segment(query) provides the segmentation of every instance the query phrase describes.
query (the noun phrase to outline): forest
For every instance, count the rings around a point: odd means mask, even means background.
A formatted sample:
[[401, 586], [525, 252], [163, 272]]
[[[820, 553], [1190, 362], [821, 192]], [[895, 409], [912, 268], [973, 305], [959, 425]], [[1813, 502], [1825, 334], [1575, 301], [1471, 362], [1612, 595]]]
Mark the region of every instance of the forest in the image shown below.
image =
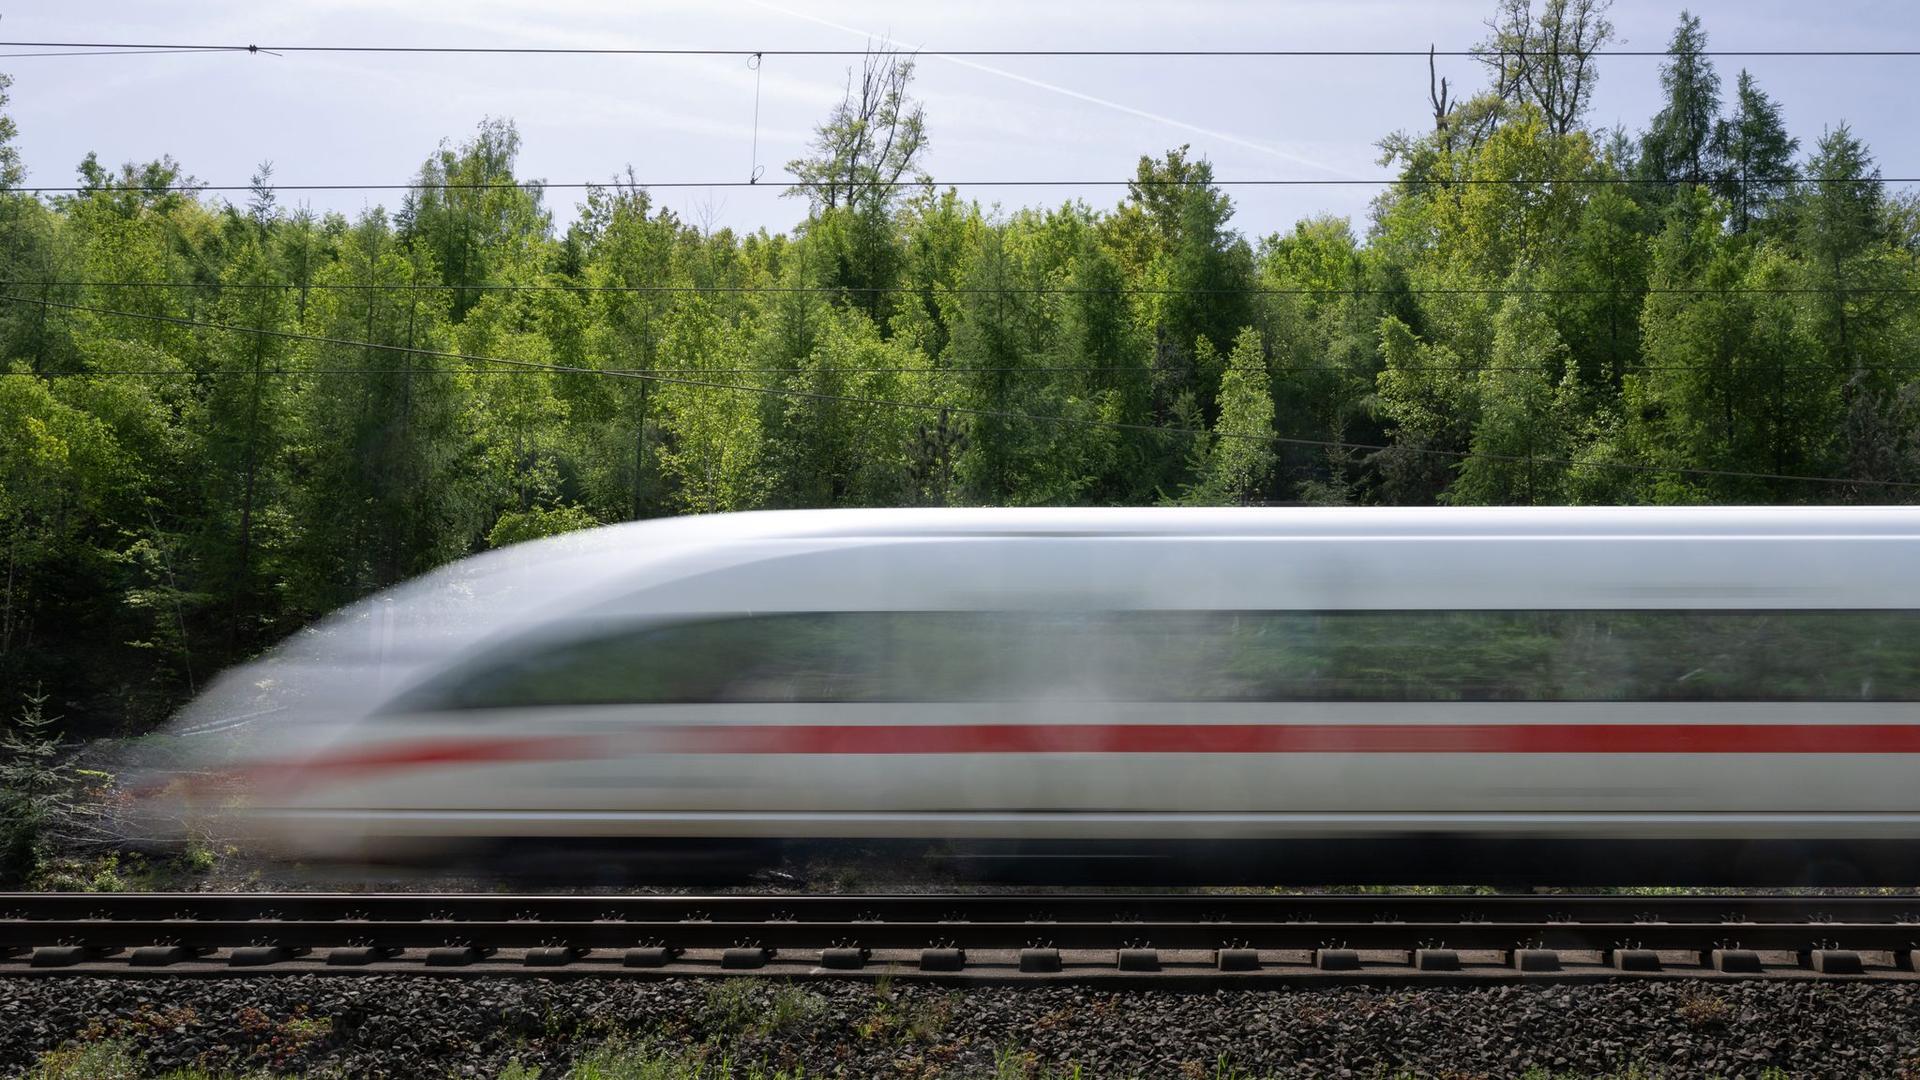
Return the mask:
[[0, 714], [32, 706], [75, 737], [148, 731], [214, 675], [346, 602], [476, 551], [572, 529], [666, 515], [797, 507], [1174, 504], [1273, 505], [1892, 503], [1920, 494], [1920, 199], [1881, 178], [1870, 149], [1836, 116], [1808, 146], [1789, 136], [1780, 105], [1747, 72], [1718, 72], [1701, 22], [1683, 13], [1658, 72], [1665, 103], [1640, 131], [1593, 129], [1587, 113], [1611, 29], [1605, 0], [1500, 1], [1478, 53], [1486, 85], [1463, 95], [1438, 79], [1408, 85], [1410, 127], [1379, 142], [1387, 182], [1363, 222], [1320, 216], [1256, 236], [1235, 221], [1232, 193], [1187, 146], [1143, 156], [1120, 201], [996, 209], [925, 175], [936, 122], [913, 96], [913, 57], [877, 50], [850, 73], [845, 101], [828, 102], [809, 155], [788, 165], [797, 224], [790, 232], [714, 230], [660, 208], [631, 173], [586, 190], [563, 228], [540, 181], [516, 174], [520, 134], [503, 118], [432, 150], [396, 204], [351, 217], [290, 207], [263, 164], [250, 194], [209, 192], [172, 158], [111, 168], [89, 154], [69, 191], [28, 190], [12, 120], [0, 121]]

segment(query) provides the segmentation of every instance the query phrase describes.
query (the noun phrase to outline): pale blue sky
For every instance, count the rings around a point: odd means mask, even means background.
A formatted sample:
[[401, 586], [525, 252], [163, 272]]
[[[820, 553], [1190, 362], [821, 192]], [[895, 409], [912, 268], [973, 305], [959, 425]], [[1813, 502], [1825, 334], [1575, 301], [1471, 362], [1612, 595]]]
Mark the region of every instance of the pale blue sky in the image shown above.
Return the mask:
[[[643, 180], [745, 179], [750, 165], [755, 77], [742, 58], [220, 54], [0, 59], [16, 80], [11, 95], [31, 183], [66, 184], [89, 149], [111, 164], [171, 153], [202, 181], [244, 184], [258, 161], [272, 160], [281, 182], [404, 182], [442, 137], [462, 138], [487, 114], [515, 118], [523, 137], [522, 175], [557, 181], [601, 180], [630, 163]], [[473, 0], [153, 3], [148, 0], [39, 0], [5, 10], [0, 39], [41, 40], [792, 48], [860, 46], [868, 33], [927, 48], [1467, 48], [1480, 37], [1493, 0], [1319, 0], [1315, 2], [975, 2], [928, 4], [866, 0], [666, 0], [651, 4], [566, 0], [520, 5]], [[932, 145], [926, 164], [937, 179], [1125, 178], [1139, 155], [1190, 142], [1225, 177], [1378, 176], [1376, 141], [1391, 130], [1428, 124], [1425, 59], [947, 59], [923, 57], [916, 91], [925, 102]], [[1919, 175], [1918, 58], [1724, 58], [1717, 61], [1728, 92], [1744, 64], [1783, 105], [1791, 129], [1809, 145], [1825, 126], [1845, 119], [1870, 143], [1887, 175]], [[758, 144], [767, 190], [661, 191], [660, 202], [715, 226], [787, 228], [802, 214], [799, 202], [778, 197], [783, 168], [839, 95], [847, 59], [774, 57], [762, 71]], [[1920, 6], [1907, 0], [1707, 0], [1693, 3], [1717, 48], [1920, 48]], [[1235, 189], [1240, 228], [1260, 236], [1317, 211], [1363, 215], [1371, 188]], [[1657, 106], [1657, 59], [1604, 59], [1592, 118], [1637, 130]], [[1680, 6], [1655, 0], [1617, 0], [1612, 15], [1627, 48], [1663, 48]], [[983, 189], [980, 199], [1010, 205], [1057, 202], [1076, 194], [1099, 206], [1118, 200], [1111, 189]], [[399, 193], [289, 193], [286, 200], [353, 212]], [[1479, 85], [1480, 73], [1468, 59], [1442, 63], [1461, 90]], [[548, 202], [567, 220], [577, 192], [555, 190]]]

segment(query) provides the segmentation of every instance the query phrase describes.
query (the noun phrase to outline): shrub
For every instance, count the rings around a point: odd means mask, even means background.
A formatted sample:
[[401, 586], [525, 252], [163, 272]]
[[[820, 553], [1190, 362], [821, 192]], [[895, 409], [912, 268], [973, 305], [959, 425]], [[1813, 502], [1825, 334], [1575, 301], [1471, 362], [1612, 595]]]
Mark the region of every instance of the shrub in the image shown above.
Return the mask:
[[35, 874], [46, 856], [49, 830], [72, 810], [72, 777], [60, 757], [61, 745], [56, 726], [61, 717], [45, 715], [46, 694], [37, 692], [28, 694], [20, 712], [0, 738], [0, 883], [15, 887]]

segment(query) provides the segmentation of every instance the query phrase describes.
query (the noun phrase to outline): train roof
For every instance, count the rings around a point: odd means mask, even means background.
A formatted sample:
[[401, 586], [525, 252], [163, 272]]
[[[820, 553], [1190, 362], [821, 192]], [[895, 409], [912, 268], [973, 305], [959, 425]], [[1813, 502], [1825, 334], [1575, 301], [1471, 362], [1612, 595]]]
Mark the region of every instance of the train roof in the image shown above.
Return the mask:
[[[183, 717], [192, 726], [267, 710], [266, 698], [323, 700], [335, 712], [378, 700], [417, 675], [479, 647], [596, 618], [785, 610], [1096, 606], [1154, 608], [1442, 609], [1467, 607], [1920, 608], [1920, 507], [1525, 508], [1301, 508], [908, 509], [762, 512], [660, 519], [568, 533], [461, 560], [343, 610], [289, 640], [263, 663], [229, 673]], [[318, 696], [284, 692], [301, 685], [319, 688]]]
[[[1779, 594], [1786, 607], [1844, 580], [1857, 598], [1865, 585], [1902, 604], [1911, 590], [1920, 605], [1920, 580], [1911, 572], [1886, 574], [1871, 584], [1862, 581], [1872, 564], [1854, 562], [1868, 545], [1887, 559], [1891, 544], [1917, 570], [1906, 542], [1920, 540], [1920, 508], [1899, 507], [1289, 508], [961, 508], [779, 511], [656, 519], [564, 534], [463, 560], [394, 590], [354, 618], [383, 606], [414, 619], [458, 626], [458, 636], [536, 618], [540, 612], [579, 612], [611, 604], [663, 612], [777, 608], [783, 603], [854, 603], [882, 588], [938, 606], [935, 577], [964, 578], [995, 558], [979, 541], [1154, 541], [1270, 540], [1311, 543], [1349, 588], [1362, 576], [1376, 577], [1380, 591], [1405, 594], [1401, 578], [1527, 574], [1534, 581], [1622, 581], [1649, 572], [1667, 589], [1691, 573], [1717, 580], [1722, 588], [1771, 576], [1806, 576], [1795, 592]], [[1433, 541], [1422, 560], [1445, 548], [1456, 561], [1409, 569], [1404, 542]], [[934, 550], [956, 550], [973, 549], [975, 563], [942, 562]], [[1819, 558], [1782, 563], [1780, 543]], [[862, 554], [834, 562], [796, 557], [856, 550]], [[730, 575], [734, 596], [709, 584], [720, 571]], [[1047, 561], [1036, 546], [1021, 543], [1027, 562]], [[1745, 541], [1731, 560], [1715, 541]], [[806, 577], [824, 578], [809, 601]], [[1066, 555], [1067, 576], [1080, 577], [1073, 555]], [[1552, 565], [1570, 555], [1580, 560], [1557, 572]], [[1203, 570], [1184, 566], [1174, 576], [1194, 576]], [[1378, 603], [1355, 593], [1356, 606]], [[1254, 578], [1276, 578], [1266, 566]], [[1480, 564], [1469, 573], [1460, 558]]]
[[[653, 519], [573, 532], [463, 559], [349, 609], [334, 618], [361, 621], [383, 610], [416, 621], [443, 622], [442, 632], [466, 637], [485, 623], [502, 625], [534, 617], [539, 610], [576, 611], [647, 591], [657, 600], [661, 582], [694, 582], [719, 569], [742, 574], [742, 585], [764, 574], [750, 570], [798, 553], [861, 549], [861, 562], [840, 564], [855, 577], [876, 558], [914, 561], [936, 541], [1264, 540], [1314, 542], [1322, 553], [1428, 540], [1455, 552], [1483, 540], [1509, 552], [1657, 547], [1713, 569], [1712, 576], [1792, 573], [1809, 565], [1777, 567], [1778, 559], [1728, 559], [1699, 541], [1771, 541], [1745, 551], [1777, 551], [1783, 542], [1803, 553], [1862, 550], [1860, 541], [1884, 552], [1887, 544], [1920, 541], [1920, 507], [1283, 508], [959, 508], [774, 511]], [[1643, 573], [1631, 555], [1611, 572], [1590, 564], [1586, 573], [1617, 578]], [[1826, 559], [1828, 573], [1858, 577], [1865, 565], [1852, 566], [1850, 555]], [[762, 587], [791, 593], [793, 574], [773, 569]], [[1874, 587], [1896, 589], [1911, 573], [1878, 581]], [[1383, 580], [1400, 576], [1407, 559], [1397, 556]]]
[[1151, 535], [1165, 537], [1226, 535], [1262, 536], [1367, 535], [1371, 536], [1486, 535], [1560, 536], [1576, 532], [1586, 535], [1920, 535], [1920, 507], [1890, 506], [1738, 507], [1302, 507], [933, 508], [765, 511], [651, 520], [593, 530], [609, 549], [618, 549], [627, 538], [696, 536], [711, 542], [759, 540], [899, 537]]

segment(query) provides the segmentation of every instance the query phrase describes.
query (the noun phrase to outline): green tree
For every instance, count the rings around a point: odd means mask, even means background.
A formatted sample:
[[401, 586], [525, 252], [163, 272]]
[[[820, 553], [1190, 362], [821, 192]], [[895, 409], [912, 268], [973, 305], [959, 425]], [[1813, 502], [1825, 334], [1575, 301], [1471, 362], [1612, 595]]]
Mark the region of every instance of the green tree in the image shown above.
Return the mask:
[[[1846, 474], [1857, 479], [1895, 479], [1896, 463], [1907, 458], [1902, 445], [1907, 436], [1891, 418], [1898, 409], [1900, 360], [1911, 356], [1915, 339], [1912, 315], [1901, 290], [1912, 283], [1912, 260], [1897, 247], [1878, 168], [1866, 147], [1844, 123], [1824, 133], [1806, 167], [1806, 183], [1797, 199], [1794, 243], [1801, 258], [1803, 299], [1801, 325], [1843, 382], [1841, 394], [1845, 410]], [[1884, 497], [1881, 490], [1862, 497]]]
[[452, 363], [420, 350], [444, 350], [449, 301], [445, 293], [415, 287], [439, 279], [425, 253], [400, 249], [383, 213], [366, 213], [343, 240], [339, 261], [320, 272], [307, 317], [309, 331], [331, 340], [304, 343], [296, 361], [305, 371], [295, 403], [295, 440], [290, 451], [299, 521], [289, 573], [290, 598], [297, 612], [316, 613], [421, 572], [463, 552], [482, 526], [462, 503], [459, 465], [466, 448], [457, 434], [464, 388]]
[[423, 165], [396, 218], [401, 241], [424, 247], [444, 284], [452, 287], [451, 316], [458, 321], [478, 302], [503, 262], [530, 260], [528, 249], [539, 247], [551, 228], [550, 216], [541, 206], [545, 186], [539, 181], [518, 181], [514, 172], [520, 148], [520, 136], [511, 120], [490, 118], [481, 122], [474, 137], [456, 148], [444, 143]]
[[483, 521], [503, 513], [521, 513], [562, 500], [571, 464], [562, 434], [567, 428], [568, 402], [555, 391], [558, 376], [547, 370], [557, 365], [553, 340], [508, 293], [484, 298], [452, 333], [459, 353], [489, 360], [472, 364], [464, 374], [465, 389], [461, 401], [465, 414], [461, 426], [472, 438], [471, 463], [465, 467], [477, 520]]
[[0, 376], [0, 557], [6, 564], [0, 578], [0, 686], [16, 692], [45, 683], [61, 702], [98, 699], [84, 688], [115, 689], [118, 677], [137, 678], [143, 667], [121, 645], [130, 635], [117, 621], [121, 580], [115, 561], [124, 539], [116, 519], [140, 512], [138, 494], [146, 479], [109, 422], [67, 399], [70, 394], [18, 362]]
[[[586, 365], [601, 370], [654, 369], [660, 362], [661, 331], [676, 300], [670, 290], [690, 283], [676, 255], [683, 229], [671, 212], [655, 210], [648, 192], [629, 182], [590, 188], [573, 232], [585, 254], [580, 283], [589, 288], [584, 347]], [[605, 520], [643, 519], [666, 511], [657, 455], [662, 435], [654, 382], [644, 378], [592, 376], [564, 379], [560, 385], [579, 446], [587, 505]]]
[[843, 98], [815, 133], [810, 156], [795, 159], [786, 166], [797, 182], [787, 193], [806, 196], [812, 212], [806, 230], [827, 281], [879, 322], [892, 307], [889, 291], [897, 280], [902, 256], [892, 226], [892, 212], [908, 183], [927, 180], [916, 171], [928, 146], [923, 107], [909, 96], [915, 62], [891, 47], [868, 51], [857, 79], [850, 69]]
[[[1660, 182], [1710, 183], [1719, 171], [1715, 133], [1720, 104], [1720, 82], [1707, 51], [1707, 36], [1698, 17], [1682, 10], [1679, 23], [1669, 42], [1667, 60], [1661, 67], [1660, 79], [1666, 102], [1641, 138], [1639, 165], [1643, 179]], [[1658, 204], [1664, 204], [1671, 196], [1658, 186], [1645, 193]]]
[[1455, 475], [1448, 465], [1466, 450], [1473, 430], [1478, 402], [1471, 372], [1452, 348], [1422, 341], [1409, 324], [1395, 315], [1382, 317], [1379, 330], [1383, 365], [1372, 404], [1388, 435], [1391, 445], [1374, 455], [1370, 462], [1380, 475], [1383, 500], [1391, 504], [1431, 504], [1441, 497]]
[[601, 523], [588, 512], [577, 505], [563, 504], [502, 513], [489, 532], [486, 539], [488, 547], [499, 548], [513, 544], [593, 527]]
[[1258, 331], [1248, 328], [1239, 335], [1226, 361], [1207, 468], [1201, 487], [1207, 496], [1242, 505], [1258, 501], [1271, 480], [1277, 456], [1273, 442], [1275, 405], [1271, 394], [1265, 345]]
[[[1061, 322], [1056, 355], [1061, 368], [1082, 368], [1055, 381], [1059, 391], [1086, 399], [1097, 410], [1099, 422], [1143, 428], [1153, 423], [1151, 354], [1144, 344], [1127, 292], [1127, 280], [1118, 261], [1100, 238], [1096, 223], [1077, 230], [1063, 309], [1056, 317]], [[1097, 502], [1137, 502], [1148, 497], [1164, 456], [1165, 438], [1146, 430], [1123, 430], [1097, 433], [1077, 432], [1081, 453], [1086, 455], [1089, 471], [1098, 476], [1089, 494]]]
[[828, 315], [812, 351], [779, 384], [791, 395], [778, 401], [782, 410], [771, 453], [777, 462], [781, 505], [796, 507], [887, 506], [899, 496], [907, 466], [905, 455], [912, 422], [918, 418], [908, 410], [868, 402], [925, 400], [928, 360], [914, 348], [880, 338], [877, 328], [857, 311]]
[[667, 437], [657, 456], [674, 505], [685, 512], [706, 513], [752, 509], [759, 506], [772, 488], [772, 477], [764, 467], [765, 438], [760, 394], [723, 387], [751, 380], [722, 370], [732, 366], [730, 358], [739, 354], [740, 331], [726, 325], [704, 298], [689, 298], [671, 316], [663, 333], [662, 354], [672, 358], [676, 373], [656, 387]]
[[1592, 191], [1579, 211], [1578, 224], [1566, 247], [1541, 280], [1542, 287], [1563, 293], [1554, 311], [1556, 325], [1569, 350], [1582, 385], [1595, 389], [1617, 390], [1622, 376], [1641, 359], [1639, 318], [1647, 287], [1649, 214], [1627, 193], [1609, 184]]
[[1798, 174], [1793, 160], [1800, 143], [1787, 133], [1778, 105], [1756, 85], [1749, 72], [1742, 70], [1738, 78], [1733, 116], [1720, 121], [1714, 138], [1722, 158], [1722, 173], [1716, 188], [1732, 208], [1730, 227], [1736, 232], [1745, 232], [1787, 197]]
[[[0, 113], [0, 190], [10, 191], [20, 186], [26, 174], [25, 166], [15, 142], [18, 136], [17, 124], [10, 115]], [[8, 91], [14, 82], [10, 75], [0, 74], [0, 109], [4, 109], [11, 99]]]
[[238, 655], [265, 644], [274, 622], [265, 597], [273, 585], [274, 561], [285, 548], [292, 522], [287, 518], [285, 460], [286, 438], [292, 414], [288, 391], [292, 345], [282, 334], [293, 330], [293, 298], [256, 238], [248, 237], [227, 266], [222, 291], [209, 312], [215, 322], [258, 330], [263, 333], [215, 332], [208, 334], [207, 387], [193, 418], [194, 456], [200, 463], [202, 509], [194, 543], [196, 560], [208, 575], [208, 589], [225, 596], [222, 637], [230, 654]]
[[1234, 208], [1230, 197], [1214, 183], [1211, 163], [1188, 158], [1185, 145], [1156, 160], [1143, 156], [1129, 185], [1129, 195], [1110, 223], [1109, 243], [1118, 251], [1121, 262], [1147, 290], [1141, 294], [1142, 316], [1154, 339], [1153, 371], [1157, 413], [1164, 417], [1169, 403], [1187, 389], [1210, 410], [1217, 398], [1220, 368], [1201, 364], [1194, 346], [1203, 339], [1216, 356], [1228, 349], [1239, 329], [1251, 322], [1248, 290], [1254, 278], [1252, 248], [1230, 226]]
[[[1645, 370], [1630, 376], [1626, 388], [1630, 422], [1651, 464], [1750, 472], [1778, 471], [1788, 444], [1781, 426], [1792, 427], [1789, 411], [1801, 404], [1797, 395], [1784, 399], [1785, 384], [1809, 359], [1768, 315], [1775, 305], [1752, 293], [1758, 271], [1754, 248], [1737, 242], [1720, 228], [1720, 206], [1699, 189], [1680, 197], [1655, 245], [1649, 297], [1643, 315]], [[1769, 502], [1776, 494], [1763, 481], [1685, 476], [1676, 469], [1674, 476], [1662, 478], [1659, 499]]]
[[46, 715], [48, 695], [37, 690], [26, 693], [20, 711], [0, 732], [0, 882], [14, 888], [26, 884], [40, 868], [51, 844], [48, 834], [73, 807], [68, 793], [72, 782], [71, 768], [61, 760], [62, 742], [58, 725], [62, 717]]
[[956, 368], [952, 383], [960, 388], [959, 403], [971, 410], [968, 447], [959, 470], [970, 502], [989, 505], [1005, 501], [1016, 484], [1022, 445], [1033, 438], [1032, 424], [1023, 419], [1026, 391], [1030, 389], [1024, 369], [1030, 366], [1027, 309], [1033, 298], [1019, 283], [1003, 229], [985, 231], [947, 319], [953, 333], [946, 366]]
[[[1474, 51], [1493, 79], [1493, 93], [1504, 102], [1529, 105], [1539, 111], [1552, 134], [1564, 136], [1576, 130], [1589, 107], [1598, 78], [1596, 54], [1614, 39], [1614, 28], [1606, 16], [1613, 0], [1546, 0], [1536, 15], [1532, 0], [1501, 0], [1496, 15], [1489, 24], [1490, 36]], [[1436, 99], [1436, 110], [1444, 121], [1444, 109]]]
[[1458, 504], [1555, 505], [1565, 500], [1569, 458], [1577, 442], [1578, 392], [1570, 356], [1543, 304], [1535, 294], [1519, 291], [1503, 303], [1495, 323], [1495, 337], [1488, 364], [1478, 372], [1473, 388], [1476, 418], [1467, 456], [1458, 465], [1458, 478], [1447, 492], [1446, 501]]
[[[1382, 317], [1390, 312], [1413, 318], [1415, 308], [1402, 275], [1362, 246], [1345, 220], [1323, 216], [1298, 223], [1291, 234], [1270, 236], [1261, 246], [1258, 286], [1264, 290], [1254, 316], [1271, 359], [1276, 431], [1337, 443], [1353, 440], [1375, 444], [1385, 437], [1369, 410], [1381, 364], [1379, 330]], [[1356, 498], [1361, 466], [1347, 448], [1335, 446], [1301, 468], [1302, 497], [1311, 502], [1347, 503]]]

